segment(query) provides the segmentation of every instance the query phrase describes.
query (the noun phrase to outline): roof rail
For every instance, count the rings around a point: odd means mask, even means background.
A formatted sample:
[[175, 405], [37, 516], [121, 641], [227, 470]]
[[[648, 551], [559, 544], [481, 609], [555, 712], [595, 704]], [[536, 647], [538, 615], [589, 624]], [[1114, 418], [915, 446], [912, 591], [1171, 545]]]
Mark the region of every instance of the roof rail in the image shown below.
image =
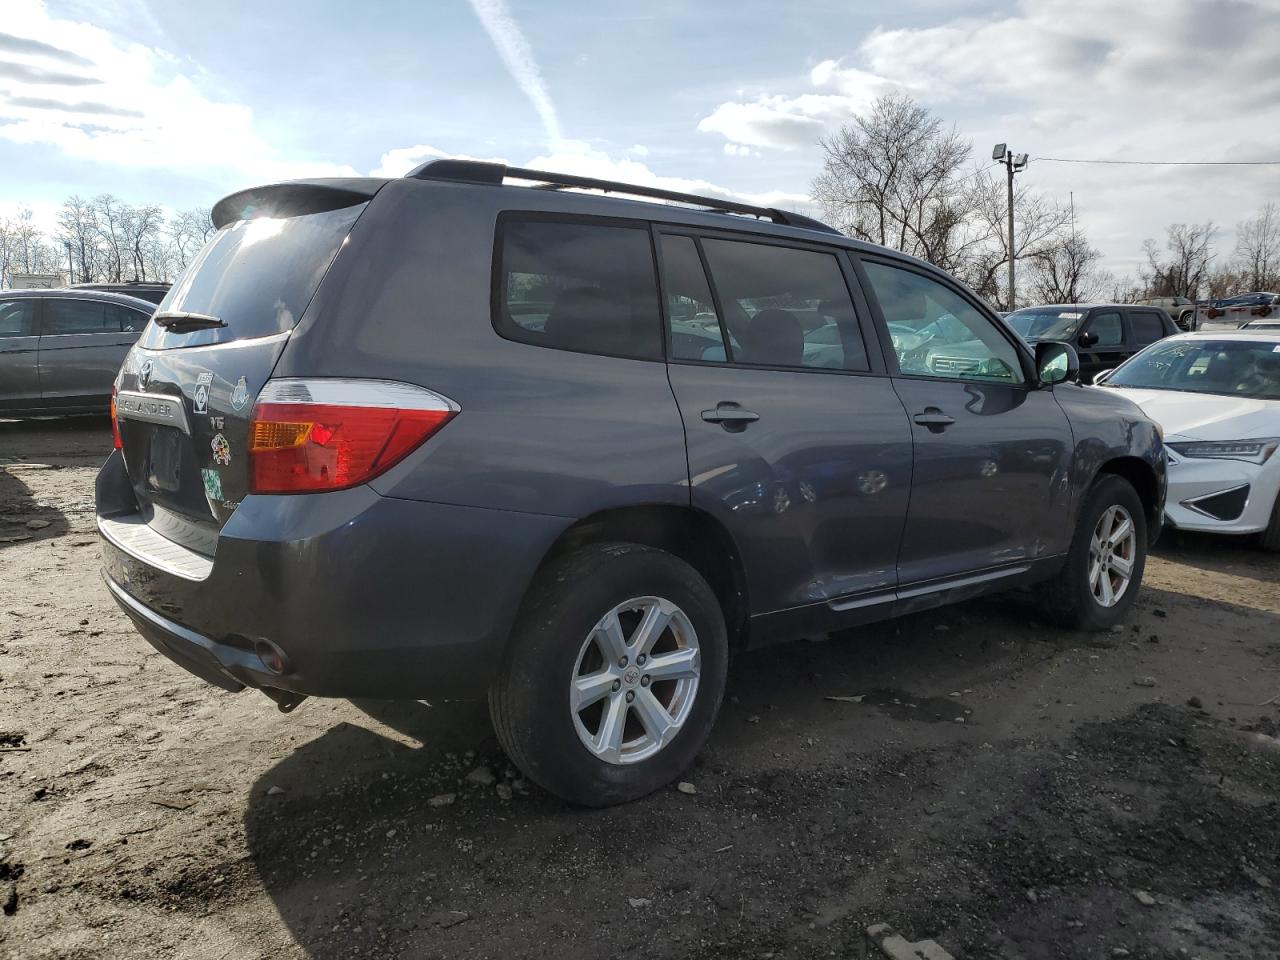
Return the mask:
[[514, 167], [492, 162], [452, 159], [436, 159], [422, 164], [407, 174], [408, 178], [501, 185], [509, 178], [539, 183], [545, 189], [579, 188], [696, 205], [712, 211], [734, 213], [764, 218], [778, 224], [839, 234], [838, 230], [816, 219], [783, 210], [652, 187], [648, 187], [614, 181]]

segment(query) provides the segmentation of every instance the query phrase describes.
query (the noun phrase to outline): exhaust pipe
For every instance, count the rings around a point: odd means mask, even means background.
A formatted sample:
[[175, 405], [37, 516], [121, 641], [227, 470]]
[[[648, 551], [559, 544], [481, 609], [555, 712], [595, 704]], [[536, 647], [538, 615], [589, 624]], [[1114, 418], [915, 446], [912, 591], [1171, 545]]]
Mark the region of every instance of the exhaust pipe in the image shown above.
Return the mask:
[[299, 705], [307, 699], [306, 695], [291, 692], [274, 688], [264, 687], [261, 691], [277, 704], [279, 711], [286, 714], [291, 712]]

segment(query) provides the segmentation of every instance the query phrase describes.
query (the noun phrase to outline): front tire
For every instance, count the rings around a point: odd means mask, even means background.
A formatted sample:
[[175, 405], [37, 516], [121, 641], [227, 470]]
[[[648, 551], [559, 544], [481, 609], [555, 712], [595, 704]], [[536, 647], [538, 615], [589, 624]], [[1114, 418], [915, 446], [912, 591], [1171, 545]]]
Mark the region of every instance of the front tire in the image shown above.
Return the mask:
[[729, 647], [723, 614], [713, 591], [696, 570], [670, 553], [636, 544], [611, 543], [587, 546], [558, 559], [539, 575], [511, 639], [504, 667], [488, 694], [496, 735], [510, 759], [528, 778], [565, 800], [585, 806], [606, 806], [635, 800], [673, 781], [689, 766], [709, 735], [724, 693]]
[[1280, 552], [1280, 494], [1278, 494], [1273, 508], [1268, 526], [1260, 535], [1260, 544], [1263, 550], [1270, 552]]
[[1114, 475], [1103, 475], [1096, 479], [1084, 499], [1066, 562], [1056, 577], [1044, 586], [1045, 609], [1054, 621], [1069, 628], [1098, 632], [1109, 628], [1124, 618], [1135, 601], [1143, 576], [1148, 547], [1146, 517], [1141, 499], [1129, 481]]

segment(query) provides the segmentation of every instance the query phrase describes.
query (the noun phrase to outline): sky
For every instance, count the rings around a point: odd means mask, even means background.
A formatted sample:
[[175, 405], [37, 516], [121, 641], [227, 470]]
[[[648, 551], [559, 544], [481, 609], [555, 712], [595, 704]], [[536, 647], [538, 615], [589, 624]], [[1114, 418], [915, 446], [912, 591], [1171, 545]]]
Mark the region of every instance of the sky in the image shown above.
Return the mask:
[[721, 195], [803, 210], [823, 156], [818, 142], [886, 92], [908, 92], [974, 143], [974, 162], [984, 162], [997, 141], [1033, 158], [1020, 183], [1074, 205], [1079, 224], [1116, 274], [1134, 273], [1145, 237], [1162, 237], [1167, 223], [1213, 221], [1221, 226], [1220, 253], [1229, 255], [1235, 225], [1280, 195], [1280, 166], [1155, 166], [1060, 163], [1046, 159], [1225, 161], [1280, 160], [1280, 0], [1023, 0], [1003, 3], [933, 0], [867, 4], [835, 0], [589, 0], [381, 0], [354, 6], [346, 0], [0, 0], [0, 217], [26, 205], [50, 228], [62, 199], [110, 192], [130, 203], [158, 203], [172, 210], [207, 205], [242, 187], [297, 176], [401, 175], [426, 158], [457, 155]]

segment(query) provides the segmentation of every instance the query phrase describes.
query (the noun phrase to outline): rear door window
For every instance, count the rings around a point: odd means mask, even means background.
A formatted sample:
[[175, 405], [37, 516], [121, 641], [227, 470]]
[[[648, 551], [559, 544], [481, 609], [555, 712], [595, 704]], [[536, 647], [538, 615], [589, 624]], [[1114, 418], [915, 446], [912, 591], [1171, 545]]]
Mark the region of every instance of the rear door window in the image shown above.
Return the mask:
[[107, 324], [111, 329], [126, 332], [141, 332], [149, 319], [149, 314], [118, 304], [106, 304], [106, 311]]
[[[837, 255], [830, 253], [755, 242], [704, 238], [700, 239], [722, 315], [720, 325], [728, 339], [727, 358], [735, 363], [760, 366], [869, 371], [869, 363], [854, 307]], [[701, 360], [722, 359], [712, 354], [704, 354]]]
[[1166, 335], [1163, 322], [1159, 315], [1148, 311], [1131, 311], [1130, 318], [1136, 344], [1140, 346], [1144, 346], [1162, 339]]
[[0, 301], [0, 338], [28, 336], [34, 335], [35, 331], [34, 326], [35, 306], [38, 301], [34, 298], [16, 300]]
[[46, 298], [43, 332], [44, 336], [73, 334], [119, 332], [121, 328], [114, 309], [108, 314], [108, 304], [102, 301], [50, 298]]
[[156, 323], [149, 326], [140, 344], [148, 348], [190, 347], [260, 337], [287, 332], [297, 323], [366, 203], [338, 209], [282, 218], [263, 217], [234, 221], [218, 230], [171, 289], [161, 306], [163, 311], [201, 314], [220, 318], [227, 326], [172, 333]]
[[494, 326], [507, 339], [564, 350], [647, 360], [662, 359], [663, 353], [655, 269], [648, 225], [506, 217], [501, 221]]

